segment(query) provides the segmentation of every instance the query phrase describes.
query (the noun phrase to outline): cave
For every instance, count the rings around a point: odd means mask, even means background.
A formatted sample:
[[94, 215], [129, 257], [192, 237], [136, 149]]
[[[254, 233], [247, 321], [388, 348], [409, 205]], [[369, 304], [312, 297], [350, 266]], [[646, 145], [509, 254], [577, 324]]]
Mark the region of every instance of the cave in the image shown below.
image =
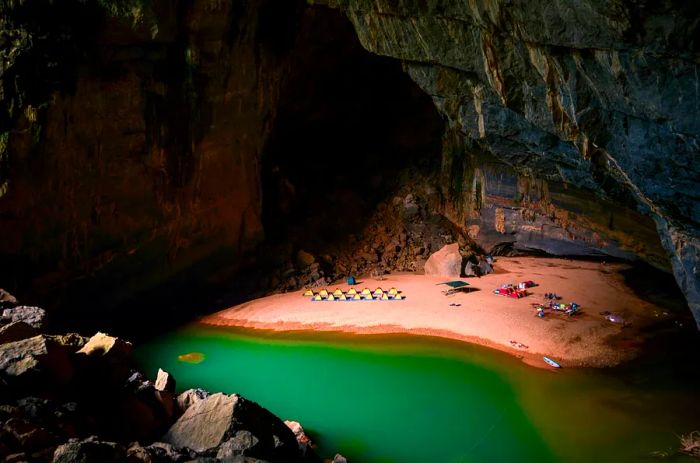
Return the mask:
[[700, 130], [697, 100], [698, 6], [672, 0], [647, 4], [625, 0], [612, 2], [411, 2], [348, 0], [66, 0], [25, 0], [0, 3], [0, 356], [0, 460], [40, 462], [201, 461], [319, 462], [532, 461], [635, 461], [645, 455], [699, 457], [696, 353], [700, 347], [700, 172], [696, 161]]
[[317, 253], [359, 231], [364, 227], [378, 203], [399, 186], [399, 182], [412, 170], [438, 171], [440, 164], [440, 152], [443, 121], [428, 96], [403, 72], [400, 63], [368, 53], [360, 44], [350, 22], [338, 10], [308, 9], [301, 15], [298, 33], [291, 55], [291, 69], [281, 94], [273, 129], [262, 156], [263, 224], [266, 238], [272, 244], [284, 242]]

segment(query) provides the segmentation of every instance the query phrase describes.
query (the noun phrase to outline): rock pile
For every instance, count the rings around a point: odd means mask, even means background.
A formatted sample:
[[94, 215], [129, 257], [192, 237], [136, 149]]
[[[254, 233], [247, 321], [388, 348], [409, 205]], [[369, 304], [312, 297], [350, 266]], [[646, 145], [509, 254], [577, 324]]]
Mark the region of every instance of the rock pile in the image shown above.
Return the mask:
[[100, 332], [89, 338], [75, 334], [51, 335], [43, 333], [46, 318], [42, 308], [17, 306], [15, 300], [3, 313], [0, 323], [0, 461], [10, 462], [99, 463], [122, 462], [138, 463], [171, 462], [320, 462], [300, 424], [296, 422], [285, 422], [258, 404], [239, 395], [212, 394], [200, 389], [191, 389], [176, 395], [176, 378], [160, 369], [154, 383], [133, 368], [131, 343]]
[[366, 226], [360, 233], [350, 236], [344, 244], [317, 256], [306, 250], [299, 250], [288, 259], [272, 277], [269, 285], [272, 291], [283, 291], [296, 290], [303, 287], [320, 287], [351, 275], [366, 275], [378, 277], [388, 273], [422, 271], [429, 257], [448, 244], [455, 243], [461, 256], [456, 264], [456, 271], [449, 273], [457, 277], [466, 272], [466, 276], [475, 276], [490, 272], [484, 265], [480, 270], [481, 254], [467, 234], [457, 229], [442, 215], [437, 213], [434, 203], [434, 194], [428, 186], [408, 185], [395, 196], [379, 204]]

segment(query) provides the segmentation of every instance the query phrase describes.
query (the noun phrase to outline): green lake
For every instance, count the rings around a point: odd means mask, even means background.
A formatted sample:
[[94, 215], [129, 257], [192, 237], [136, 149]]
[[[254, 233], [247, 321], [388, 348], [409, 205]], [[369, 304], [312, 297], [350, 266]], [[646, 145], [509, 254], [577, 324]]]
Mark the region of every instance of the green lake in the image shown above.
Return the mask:
[[[681, 456], [660, 460], [649, 455], [653, 452], [670, 450], [678, 445], [678, 436], [700, 428], [700, 395], [696, 393], [698, 373], [678, 362], [640, 362], [621, 368], [602, 370], [550, 370], [533, 368], [506, 354], [472, 345], [433, 338], [401, 335], [359, 336], [325, 333], [279, 333], [192, 325], [153, 340], [136, 350], [142, 369], [153, 379], [159, 367], [171, 372], [178, 381], [178, 391], [194, 387], [239, 394], [256, 401], [282, 418], [300, 421], [317, 445], [320, 456], [328, 457], [339, 451], [355, 463], [414, 462], [602, 462], [697, 461]], [[178, 361], [179, 355], [193, 352], [205, 354], [201, 364]]]

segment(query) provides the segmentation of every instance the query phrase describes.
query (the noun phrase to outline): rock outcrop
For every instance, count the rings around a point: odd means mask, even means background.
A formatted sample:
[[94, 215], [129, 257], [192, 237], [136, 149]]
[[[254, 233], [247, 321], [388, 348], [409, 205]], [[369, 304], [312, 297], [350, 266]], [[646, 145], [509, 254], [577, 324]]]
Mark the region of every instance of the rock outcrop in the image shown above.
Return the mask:
[[186, 447], [202, 453], [218, 448], [219, 458], [238, 456], [250, 456], [272, 461], [293, 461], [299, 458], [299, 449], [294, 434], [281, 420], [257, 404], [238, 395], [226, 395], [219, 393], [210, 396], [191, 405], [163, 437], [164, 441], [178, 447]]
[[[700, 165], [693, 160], [697, 157], [700, 135], [700, 107], [697, 103], [698, 11], [695, 4], [669, 1], [641, 5], [627, 0], [608, 2], [522, 2], [457, 0], [437, 3], [352, 0], [330, 0], [321, 2], [342, 9], [352, 22], [364, 47], [371, 52], [402, 60], [407, 73], [429, 94], [447, 121], [441, 186], [449, 201], [445, 212], [462, 227], [469, 228], [476, 239], [490, 228], [501, 234], [513, 234], [524, 246], [552, 251], [553, 242], [562, 241], [567, 246], [599, 250], [607, 254], [638, 255], [659, 266], [657, 246], [637, 233], [649, 234], [651, 221], [640, 219], [639, 211], [652, 219], [679, 284], [700, 323], [700, 189]], [[516, 202], [537, 202], [533, 207], [494, 204], [500, 195], [489, 197], [485, 192], [493, 181], [486, 178], [504, 168], [470, 171], [464, 167], [480, 163], [479, 156], [494, 159], [520, 181], [537, 182], [550, 194], [529, 199], [521, 188], [509, 193]], [[551, 192], [572, 187], [594, 197], [594, 203], [623, 205], [601, 213], [609, 219], [607, 227], [600, 227], [601, 217], [587, 215], [585, 209], [565, 207]], [[575, 240], [577, 228], [582, 227], [588, 240]], [[483, 220], [482, 208], [494, 218]], [[526, 217], [512, 221], [512, 212]], [[571, 210], [576, 221], [565, 218]]]

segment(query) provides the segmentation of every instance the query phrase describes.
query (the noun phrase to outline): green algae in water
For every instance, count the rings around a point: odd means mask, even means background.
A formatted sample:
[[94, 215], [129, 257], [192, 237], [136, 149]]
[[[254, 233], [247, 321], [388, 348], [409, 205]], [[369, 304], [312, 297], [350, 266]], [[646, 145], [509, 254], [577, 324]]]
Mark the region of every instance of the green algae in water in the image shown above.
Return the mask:
[[[637, 384], [595, 370], [554, 372], [535, 369], [501, 353], [471, 345], [430, 338], [406, 336], [355, 336], [334, 334], [278, 333], [214, 328], [197, 325], [165, 336], [140, 348], [137, 353], [147, 374], [152, 377], [160, 366], [175, 375], [180, 390], [195, 387], [240, 394], [258, 402], [282, 418], [300, 421], [318, 445], [320, 455], [327, 457], [339, 451], [355, 462], [623, 462], [648, 461], [651, 451], [668, 450], [678, 444], [677, 435], [700, 427], [698, 401], [692, 393], [684, 395], [663, 380], [654, 385], [643, 379]], [[184, 352], [199, 352], [206, 356], [206, 362], [194, 364], [180, 362], [177, 357]], [[681, 457], [672, 461], [692, 461]]]

